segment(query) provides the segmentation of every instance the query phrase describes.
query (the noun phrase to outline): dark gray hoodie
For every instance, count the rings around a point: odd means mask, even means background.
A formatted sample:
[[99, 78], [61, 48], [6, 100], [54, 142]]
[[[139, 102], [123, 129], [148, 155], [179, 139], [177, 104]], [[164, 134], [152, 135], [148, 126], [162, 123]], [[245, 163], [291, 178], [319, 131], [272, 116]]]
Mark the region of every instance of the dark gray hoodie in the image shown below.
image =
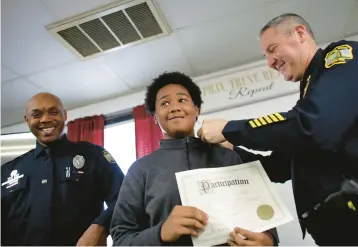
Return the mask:
[[113, 240], [113, 245], [136, 246], [151, 245], [159, 246], [163, 245], [188, 246], [193, 246], [190, 236], [182, 236], [174, 243], [165, 243], [161, 241], [160, 233], [162, 225], [176, 205], [181, 205], [181, 202], [176, 180], [175, 173], [192, 169], [220, 167], [234, 165], [243, 163], [240, 157], [235, 151], [216, 145], [208, 144], [203, 142], [199, 139], [191, 137], [187, 137], [182, 139], [161, 140], [159, 149], [133, 163], [124, 179], [114, 211], [111, 226], [111, 233]]

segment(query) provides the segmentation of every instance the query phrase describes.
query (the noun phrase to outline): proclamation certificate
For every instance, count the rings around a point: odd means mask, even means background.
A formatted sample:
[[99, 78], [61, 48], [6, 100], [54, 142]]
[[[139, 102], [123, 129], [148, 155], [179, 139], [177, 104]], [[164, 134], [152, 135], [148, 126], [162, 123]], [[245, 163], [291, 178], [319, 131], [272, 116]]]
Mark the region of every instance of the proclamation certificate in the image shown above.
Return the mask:
[[242, 228], [256, 232], [261, 232], [284, 224], [293, 220], [292, 216], [275, 189], [264, 169], [259, 161], [226, 167], [198, 169], [175, 173], [182, 203], [182, 205], [196, 207], [208, 214], [208, 224], [203, 232], [197, 237], [192, 237], [194, 246], [211, 246], [226, 243], [230, 232], [236, 227]]

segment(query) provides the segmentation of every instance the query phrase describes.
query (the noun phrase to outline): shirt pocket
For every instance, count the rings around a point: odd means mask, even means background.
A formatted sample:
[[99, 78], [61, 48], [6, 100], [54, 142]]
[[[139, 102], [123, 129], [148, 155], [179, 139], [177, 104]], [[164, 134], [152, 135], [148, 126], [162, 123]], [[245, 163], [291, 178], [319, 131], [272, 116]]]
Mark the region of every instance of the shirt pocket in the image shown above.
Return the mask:
[[59, 184], [59, 193], [61, 196], [61, 198], [59, 198], [60, 202], [63, 206], [71, 208], [76, 209], [80, 207], [85, 203], [84, 200], [85, 183], [84, 182], [84, 173], [78, 173], [78, 171], [72, 169], [72, 166], [70, 170], [66, 169], [65, 173], [61, 176]]

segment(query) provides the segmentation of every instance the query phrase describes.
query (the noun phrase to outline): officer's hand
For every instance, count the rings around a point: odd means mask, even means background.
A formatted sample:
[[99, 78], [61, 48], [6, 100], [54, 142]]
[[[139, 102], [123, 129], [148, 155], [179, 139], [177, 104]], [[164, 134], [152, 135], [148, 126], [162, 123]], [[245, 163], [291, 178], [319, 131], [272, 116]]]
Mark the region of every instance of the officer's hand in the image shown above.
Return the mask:
[[[230, 234], [230, 238], [227, 243], [231, 246], [273, 246], [274, 244], [273, 238], [270, 233], [266, 232], [260, 233], [253, 232], [239, 228], [236, 227]], [[243, 237], [239, 236], [242, 235]]]
[[77, 244], [77, 246], [106, 246], [107, 244], [107, 235], [104, 227], [100, 225], [96, 224], [92, 224], [81, 237], [78, 241]]
[[211, 143], [221, 143], [225, 141], [227, 141], [226, 140], [222, 134], [222, 132], [224, 128], [228, 122], [227, 120], [204, 120], [202, 126], [198, 131], [198, 137], [202, 139], [203, 141]]
[[161, 237], [162, 241], [167, 242], [175, 242], [180, 236], [185, 235], [198, 236], [200, 230], [203, 230], [206, 224], [208, 219], [206, 214], [202, 211], [194, 207], [184, 206], [176, 206], [172, 211], [168, 218], [163, 224], [161, 230]]

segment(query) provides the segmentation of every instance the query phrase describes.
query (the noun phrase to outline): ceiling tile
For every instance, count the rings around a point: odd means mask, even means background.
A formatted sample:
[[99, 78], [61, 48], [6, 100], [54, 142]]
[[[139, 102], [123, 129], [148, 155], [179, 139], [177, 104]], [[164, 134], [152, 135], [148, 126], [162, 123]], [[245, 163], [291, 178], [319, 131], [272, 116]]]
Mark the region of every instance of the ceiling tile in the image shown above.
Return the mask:
[[349, 18], [344, 31], [344, 35], [346, 36], [350, 36], [356, 34], [358, 34], [358, 0], [356, 0], [356, 2], [354, 8], [351, 9], [350, 14], [350, 18]]
[[268, 1], [266, 0], [252, 0], [248, 1], [228, 0], [223, 1], [211, 0], [179, 0], [156, 0], [165, 17], [170, 27], [174, 30], [181, 28], [195, 25], [206, 21], [222, 19], [232, 15], [238, 16], [250, 9], [258, 8], [258, 4], [261, 4]]
[[1, 12], [1, 38], [2, 52], [1, 56], [2, 62], [8, 68], [21, 75], [24, 75], [56, 66], [76, 59], [74, 55], [67, 50], [46, 31], [45, 26], [55, 21], [56, 17], [38, 0], [4, 0], [1, 3], [2, 14]]
[[263, 20], [260, 16], [263, 16], [263, 10], [259, 8], [247, 11], [239, 16], [230, 17], [217, 21], [208, 22], [204, 24], [189, 28], [178, 30], [178, 34], [184, 50], [188, 57], [190, 62], [197, 73], [196, 76], [232, 67], [261, 58], [257, 39]]
[[26, 81], [22, 79], [19, 79], [3, 84], [1, 90], [1, 122], [2, 126], [10, 125], [10, 124], [23, 121], [24, 112], [25, 110], [25, 106], [28, 100], [34, 95], [40, 92], [45, 91], [43, 89]]
[[355, 0], [335, 1], [337, 0], [317, 0], [313, 1], [309, 0], [281, 0], [277, 1], [271, 2], [265, 4], [265, 13], [266, 22], [278, 15], [291, 12], [298, 14], [307, 20], [314, 32], [317, 43], [322, 43], [329, 42], [333, 40], [340, 39], [344, 37], [343, 31], [347, 22], [349, 15], [344, 13], [350, 13], [355, 4]]
[[10, 70], [5, 68], [2, 65], [1, 70], [1, 81], [2, 83], [6, 81], [11, 80], [17, 77], [18, 77], [18, 75]]
[[102, 57], [103, 61], [131, 87], [137, 89], [142, 88], [150, 83], [153, 78], [166, 71], [179, 71], [191, 75], [193, 73], [187, 60], [184, 55], [182, 50], [177, 41], [177, 35], [174, 33], [169, 36], [158, 39], [157, 40], [135, 46], [129, 47], [125, 49], [117, 51]]
[[56, 16], [59, 20], [71, 17], [85, 12], [105, 5], [114, 2], [118, 2], [118, 0], [71, 0], [70, 5], [69, 3], [65, 4], [63, 0], [41, 0]]
[[82, 62], [77, 62], [40, 73], [29, 76], [29, 80], [35, 84], [59, 96], [64, 102], [68, 102], [68, 107], [83, 105], [83, 100], [87, 103], [93, 103], [103, 99], [128, 92], [129, 88], [105, 65], [99, 60], [89, 60]]
[[38, 86], [32, 84], [25, 80], [21, 79], [17, 79], [8, 83], [3, 84], [1, 90], [1, 108], [6, 107], [17, 106], [19, 105], [25, 107], [24, 103], [25, 103], [35, 94], [44, 90], [44, 89]]
[[1, 112], [1, 128], [2, 128], [15, 124], [23, 122], [24, 120], [25, 105], [23, 106], [12, 106], [11, 108], [7, 107], [2, 107]]

